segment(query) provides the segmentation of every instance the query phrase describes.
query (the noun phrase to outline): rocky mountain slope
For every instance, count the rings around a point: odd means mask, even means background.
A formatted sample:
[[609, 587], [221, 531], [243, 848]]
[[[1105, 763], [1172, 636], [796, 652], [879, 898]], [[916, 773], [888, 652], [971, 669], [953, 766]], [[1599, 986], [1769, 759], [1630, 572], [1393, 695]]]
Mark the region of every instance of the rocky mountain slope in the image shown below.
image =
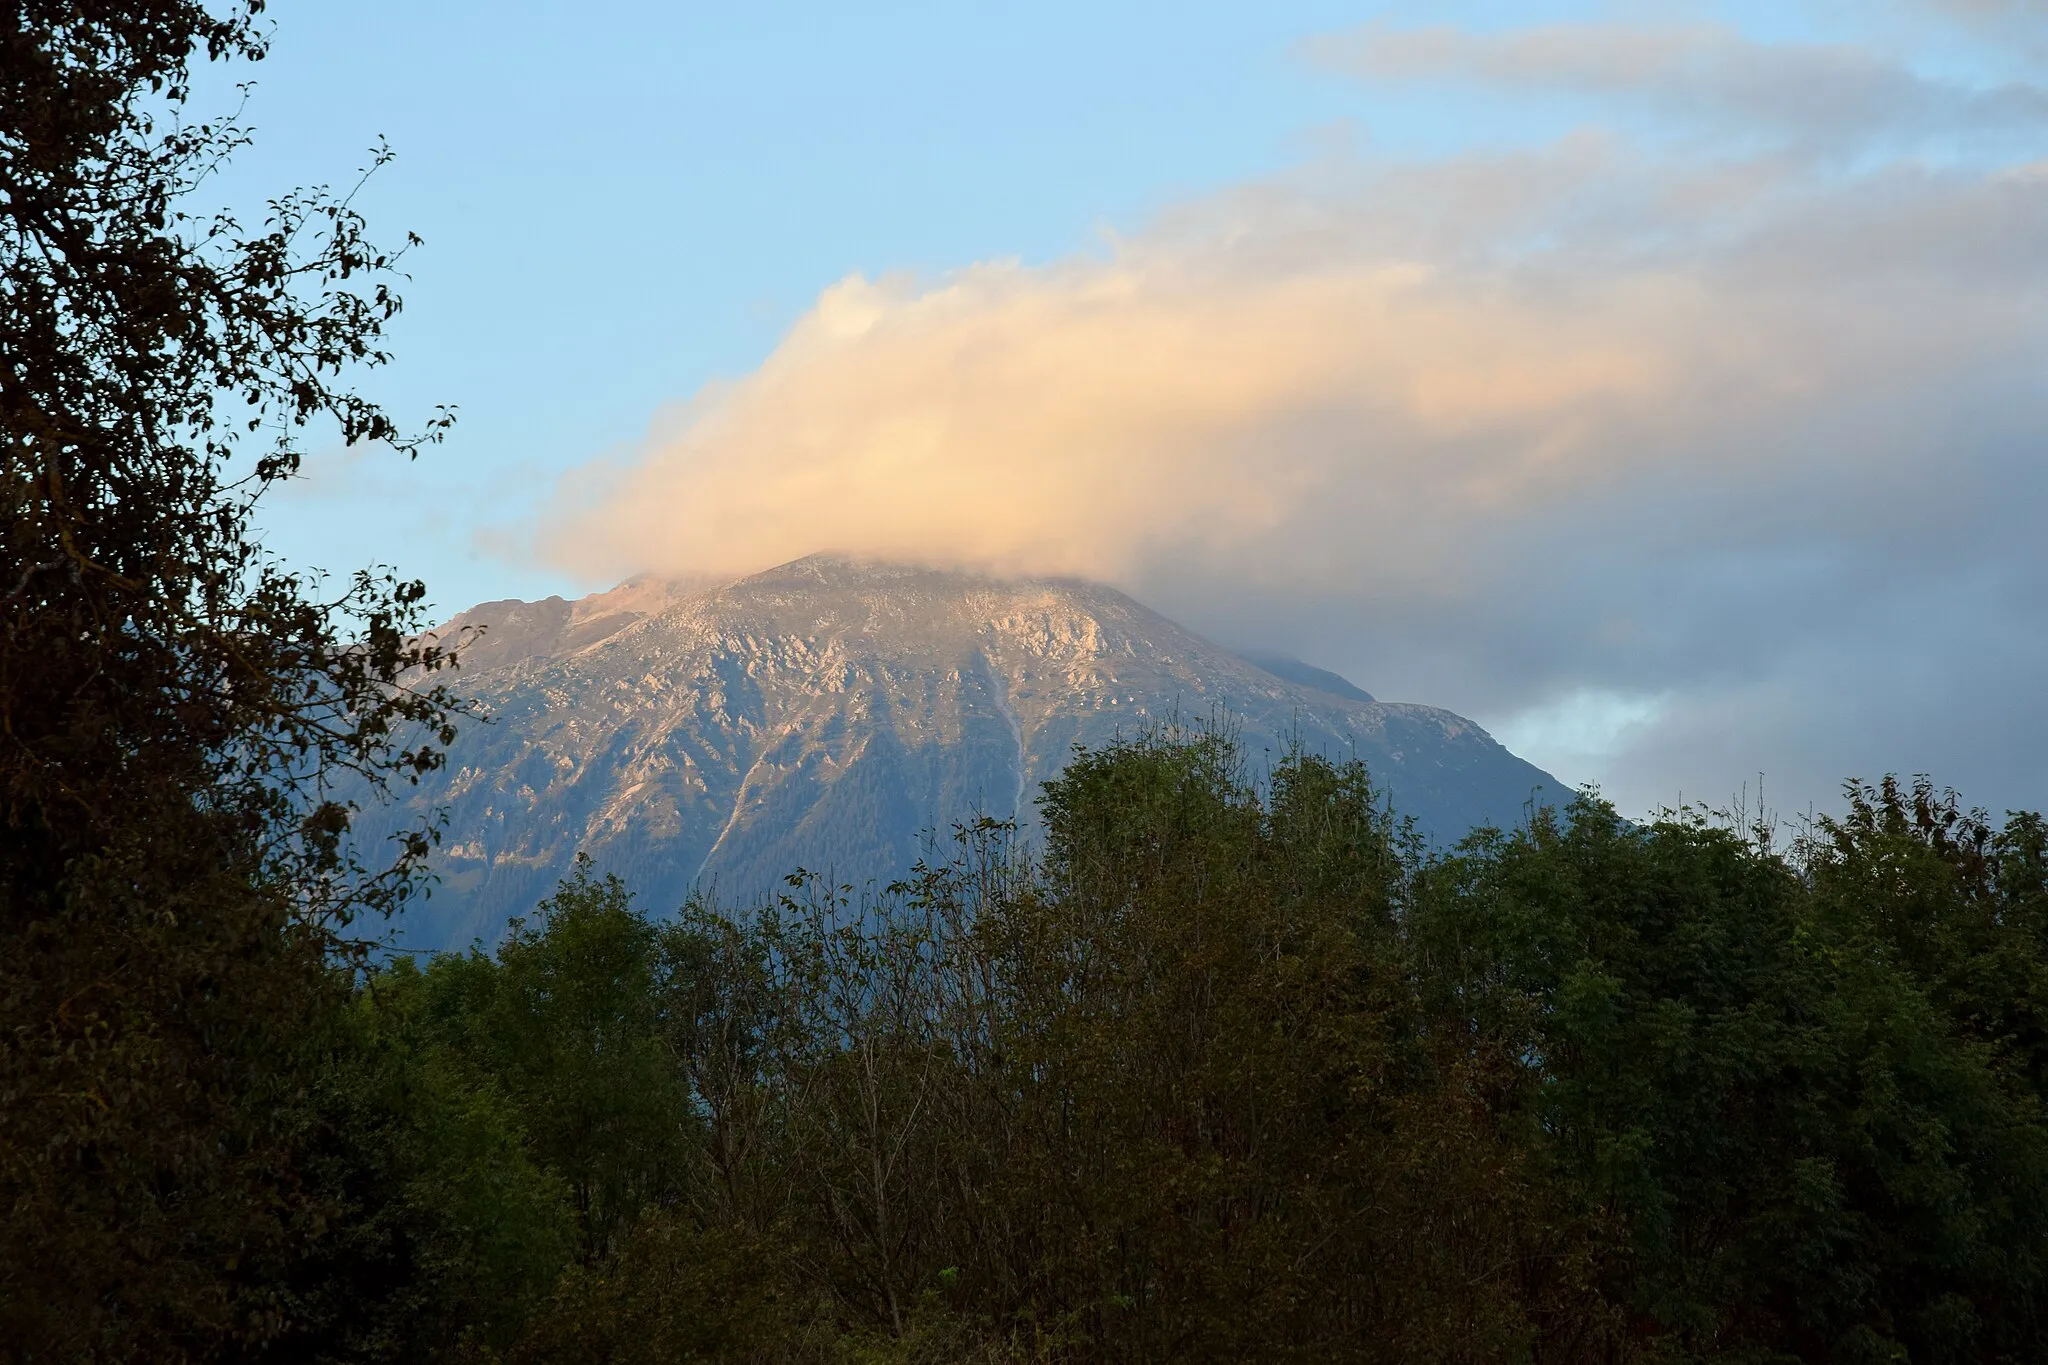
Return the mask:
[[897, 877], [918, 857], [925, 832], [979, 812], [1032, 824], [1034, 796], [1078, 744], [1091, 745], [1168, 720], [1226, 717], [1255, 766], [1296, 739], [1310, 751], [1363, 758], [1398, 806], [1432, 836], [1452, 839], [1477, 823], [1515, 823], [1531, 799], [1557, 800], [1559, 785], [1462, 718], [1436, 707], [1378, 702], [1344, 679], [1286, 658], [1254, 661], [1213, 644], [1102, 585], [1062, 580], [1012, 581], [816, 555], [721, 587], [688, 590], [645, 579], [578, 601], [484, 603], [450, 624], [486, 626], [456, 680], [492, 718], [460, 737], [446, 766], [394, 808], [366, 811], [366, 834], [442, 805], [449, 811], [434, 897], [406, 917], [407, 945], [452, 948], [495, 936], [551, 889], [580, 849], [629, 880], [644, 904], [667, 909], [700, 885], [740, 901], [770, 893], [798, 865], [853, 883]]

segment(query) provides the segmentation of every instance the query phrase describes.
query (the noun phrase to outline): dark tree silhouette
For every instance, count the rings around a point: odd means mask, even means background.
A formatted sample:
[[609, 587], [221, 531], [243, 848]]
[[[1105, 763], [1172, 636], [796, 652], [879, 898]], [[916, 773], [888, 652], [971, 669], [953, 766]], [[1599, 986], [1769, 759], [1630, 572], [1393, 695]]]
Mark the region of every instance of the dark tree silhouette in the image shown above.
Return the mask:
[[303, 1171], [305, 1048], [339, 989], [333, 963], [351, 918], [404, 902], [431, 832], [415, 829], [373, 867], [350, 852], [340, 778], [356, 792], [435, 766], [461, 706], [429, 677], [448, 657], [416, 636], [422, 585], [366, 570], [333, 591], [266, 555], [252, 528], [257, 499], [296, 471], [303, 438], [385, 442], [412, 452], [441, 433], [445, 411], [411, 435], [348, 386], [350, 372], [385, 363], [381, 331], [399, 309], [393, 256], [374, 246], [345, 195], [302, 190], [272, 201], [260, 226], [188, 210], [194, 190], [247, 139], [237, 121], [189, 116], [193, 63], [262, 58], [261, 0], [210, 9], [189, 0], [23, 0], [0, 31], [0, 815], [0, 1337], [23, 1359], [211, 1357], [261, 1345], [291, 1316], [290, 1268], [335, 1212]]

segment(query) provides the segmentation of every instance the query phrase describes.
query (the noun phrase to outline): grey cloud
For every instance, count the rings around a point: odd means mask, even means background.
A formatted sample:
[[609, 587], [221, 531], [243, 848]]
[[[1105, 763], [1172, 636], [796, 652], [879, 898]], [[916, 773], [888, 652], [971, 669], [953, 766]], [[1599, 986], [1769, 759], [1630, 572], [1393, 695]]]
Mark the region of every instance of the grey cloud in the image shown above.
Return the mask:
[[2048, 64], [2048, 0], [1902, 0], [1908, 10], [1934, 16], [1938, 24], [1968, 35], [2010, 67], [2038, 72]]
[[1765, 130], [1813, 145], [1860, 145], [1885, 137], [2033, 130], [2048, 124], [2048, 87], [2020, 81], [1983, 87], [1924, 76], [1880, 48], [1854, 43], [1783, 44], [1754, 41], [1729, 28], [1708, 25], [1641, 27], [1582, 22], [1483, 34], [1446, 26], [1407, 28], [1376, 22], [1346, 33], [1320, 37], [1302, 45], [1303, 56], [1323, 67], [1373, 82], [1466, 82], [1520, 94], [1578, 94], [1621, 103], [1651, 114], [1720, 130]]
[[2010, 22], [2039, 23], [2048, 22], [2048, 0], [1924, 0], [1928, 8], [1945, 15], [1975, 23], [1999, 23]]

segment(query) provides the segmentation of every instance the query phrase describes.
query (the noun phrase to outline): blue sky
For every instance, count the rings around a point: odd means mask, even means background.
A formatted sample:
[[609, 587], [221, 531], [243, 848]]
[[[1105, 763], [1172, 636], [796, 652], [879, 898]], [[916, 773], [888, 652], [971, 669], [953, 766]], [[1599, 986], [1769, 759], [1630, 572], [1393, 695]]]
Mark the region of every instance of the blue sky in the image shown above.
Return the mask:
[[[2042, 284], [2016, 221], [2048, 149], [2040, 60], [2048, 17], [2034, 0], [1732, 6], [1210, 4], [974, 6], [403, 4], [276, 5], [276, 40], [247, 113], [258, 140], [216, 192], [239, 203], [293, 182], [346, 179], [377, 134], [399, 153], [361, 199], [385, 234], [421, 233], [392, 366], [368, 385], [402, 414], [458, 404], [456, 434], [412, 466], [383, 452], [314, 450], [307, 478], [265, 509], [268, 538], [288, 559], [336, 570], [384, 560], [427, 578], [439, 606], [590, 590], [634, 569], [732, 573], [822, 546], [1105, 577], [1222, 640], [1290, 649], [1385, 694], [1459, 708], [1570, 780], [1600, 779], [1626, 807], [1728, 790], [1763, 767], [1798, 806], [1850, 772], [1930, 768], [1992, 803], [2048, 801], [2048, 738], [2031, 705], [2041, 650], [2037, 385], [2045, 332], [2023, 316]], [[954, 488], [922, 522], [905, 488]], [[1188, 388], [1121, 364], [1155, 354]]]
[[[386, 135], [400, 155], [363, 196], [375, 223], [421, 233], [394, 369], [375, 383], [403, 411], [458, 403], [459, 430], [426, 464], [396, 477], [352, 467], [360, 500], [392, 518], [367, 539], [358, 518], [332, 515], [349, 490], [337, 486], [272, 510], [273, 542], [292, 557], [341, 568], [370, 553], [416, 567], [451, 610], [488, 597], [587, 590], [594, 582], [513, 557], [479, 553], [471, 533], [523, 512], [560, 472], [640, 438], [657, 409], [717, 378], [751, 370], [824, 287], [853, 271], [936, 270], [994, 256], [1040, 260], [1091, 247], [1105, 228], [1132, 228], [1173, 200], [1295, 162], [1362, 109], [1354, 93], [1289, 56], [1293, 41], [1356, 19], [1347, 5], [1066, 5], [986, 6], [402, 4], [279, 5], [273, 55], [255, 71], [257, 147], [239, 163], [236, 187], [264, 188], [314, 174], [344, 180], [373, 135]], [[1415, 137], [1444, 138], [1452, 131], [1412, 117]], [[385, 495], [418, 488], [410, 514]]]
[[[1346, 3], [923, 5], [416, 4], [363, 0], [346, 5], [276, 4], [273, 54], [257, 68], [247, 118], [259, 135], [227, 184], [243, 202], [298, 180], [347, 181], [377, 135], [399, 153], [361, 199], [385, 234], [420, 233], [394, 367], [371, 382], [401, 413], [457, 404], [457, 433], [422, 466], [398, 471], [372, 454], [271, 510], [272, 543], [293, 559], [341, 570], [370, 554], [419, 572], [450, 611], [492, 596], [587, 592], [599, 580], [477, 546], [474, 536], [523, 515], [563, 471], [639, 440], [659, 407], [756, 366], [824, 288], [850, 273], [935, 272], [989, 258], [1049, 259], [1098, 247], [1104, 232], [1133, 231], [1171, 204], [1363, 143], [1420, 155], [1554, 136], [1573, 125], [1571, 108], [1357, 87], [1303, 60], [1298, 44], [1399, 9]], [[1498, 5], [1410, 9], [1430, 21], [1456, 13], [1484, 26], [1599, 12], [1598, 7]], [[388, 518], [366, 529], [358, 505]]]

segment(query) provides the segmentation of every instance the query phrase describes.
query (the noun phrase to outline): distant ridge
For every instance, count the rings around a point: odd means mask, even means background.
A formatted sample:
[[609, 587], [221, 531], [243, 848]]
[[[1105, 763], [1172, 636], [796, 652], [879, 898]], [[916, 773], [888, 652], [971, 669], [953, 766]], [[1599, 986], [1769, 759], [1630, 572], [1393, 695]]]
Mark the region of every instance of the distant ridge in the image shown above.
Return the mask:
[[1280, 655], [1243, 656], [1209, 642], [1105, 585], [1070, 580], [1014, 579], [817, 555], [716, 587], [683, 586], [644, 576], [585, 599], [482, 603], [449, 624], [488, 627], [455, 678], [492, 720], [459, 736], [446, 767], [409, 791], [402, 806], [366, 812], [366, 836], [444, 806], [449, 818], [434, 864], [442, 883], [402, 928], [409, 947], [453, 947], [495, 938], [566, 873], [579, 850], [627, 878], [646, 905], [668, 910], [702, 885], [739, 900], [772, 894], [798, 865], [854, 883], [900, 876], [922, 851], [924, 833], [979, 812], [1035, 826], [1035, 795], [1078, 745], [1098, 745], [1169, 719], [1225, 715], [1255, 764], [1294, 743], [1339, 758], [1355, 755], [1428, 836], [1452, 840], [1478, 823], [1516, 824], [1530, 801], [1557, 802], [1564, 789], [1464, 718], [1431, 706], [1379, 702], [1340, 676]]
[[1372, 703], [1376, 698], [1340, 675], [1308, 664], [1289, 655], [1269, 652], [1244, 650], [1238, 652], [1241, 657], [1279, 678], [1304, 687], [1361, 702]]

